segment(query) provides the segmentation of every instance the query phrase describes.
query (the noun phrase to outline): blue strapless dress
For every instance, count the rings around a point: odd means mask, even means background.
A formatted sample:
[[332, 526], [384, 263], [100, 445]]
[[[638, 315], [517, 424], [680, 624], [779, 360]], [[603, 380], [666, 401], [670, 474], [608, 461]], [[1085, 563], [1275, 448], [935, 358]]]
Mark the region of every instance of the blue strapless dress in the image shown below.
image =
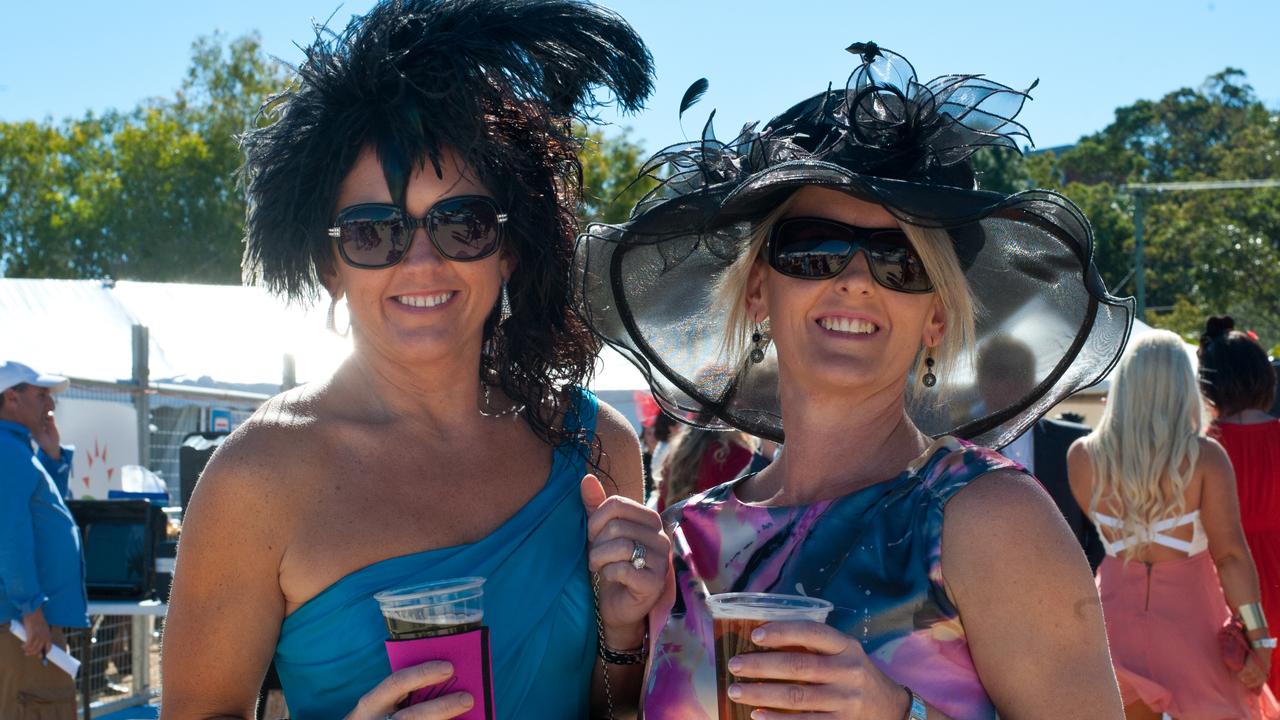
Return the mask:
[[[341, 718], [352, 709], [360, 697], [390, 673], [384, 647], [387, 631], [373, 593], [409, 584], [469, 575], [485, 576], [485, 623], [490, 629], [496, 718], [587, 718], [590, 686], [597, 648], [593, 595], [588, 581], [586, 519], [580, 496], [580, 481], [586, 470], [585, 447], [572, 441], [555, 449], [548, 482], [527, 504], [485, 538], [474, 543], [431, 550], [383, 560], [347, 575], [305, 603], [283, 621], [274, 659], [292, 718], [299, 720]], [[566, 422], [566, 428], [595, 431], [598, 398], [583, 390]]]

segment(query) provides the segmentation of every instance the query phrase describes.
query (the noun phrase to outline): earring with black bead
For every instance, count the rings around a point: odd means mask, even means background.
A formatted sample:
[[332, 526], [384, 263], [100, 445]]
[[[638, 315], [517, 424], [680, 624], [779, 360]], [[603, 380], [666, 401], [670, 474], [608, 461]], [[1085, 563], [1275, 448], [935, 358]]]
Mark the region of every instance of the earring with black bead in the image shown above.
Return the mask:
[[926, 371], [922, 377], [921, 381], [924, 386], [931, 388], [935, 386], [937, 381], [937, 378], [933, 371], [933, 369], [935, 362], [931, 355], [927, 355], [925, 361]]
[[749, 354], [750, 361], [755, 364], [759, 364], [763, 362], [765, 358], [765, 352], [770, 341], [769, 328], [767, 319], [764, 321], [756, 324], [751, 337], [752, 348]]

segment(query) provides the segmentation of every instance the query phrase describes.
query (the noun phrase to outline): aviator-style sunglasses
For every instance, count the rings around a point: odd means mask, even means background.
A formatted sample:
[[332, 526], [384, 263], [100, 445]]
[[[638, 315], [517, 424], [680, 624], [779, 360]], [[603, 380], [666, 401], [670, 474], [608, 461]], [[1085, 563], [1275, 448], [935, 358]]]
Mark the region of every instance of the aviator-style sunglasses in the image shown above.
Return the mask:
[[767, 249], [767, 259], [770, 266], [782, 274], [799, 279], [828, 279], [840, 275], [859, 250], [864, 252], [873, 278], [879, 285], [893, 291], [909, 293], [926, 293], [934, 290], [922, 261], [903, 230], [863, 228], [823, 218], [795, 217], [781, 220], [771, 229]]
[[467, 195], [446, 198], [433, 205], [422, 219], [411, 217], [399, 206], [383, 203], [369, 203], [353, 205], [339, 212], [334, 226], [328, 229], [328, 235], [336, 240], [340, 257], [351, 266], [367, 269], [386, 268], [399, 263], [407, 254], [417, 227], [424, 228], [432, 244], [447, 259], [462, 262], [480, 260], [496, 252], [502, 241], [502, 226], [508, 219], [493, 199], [485, 196]]

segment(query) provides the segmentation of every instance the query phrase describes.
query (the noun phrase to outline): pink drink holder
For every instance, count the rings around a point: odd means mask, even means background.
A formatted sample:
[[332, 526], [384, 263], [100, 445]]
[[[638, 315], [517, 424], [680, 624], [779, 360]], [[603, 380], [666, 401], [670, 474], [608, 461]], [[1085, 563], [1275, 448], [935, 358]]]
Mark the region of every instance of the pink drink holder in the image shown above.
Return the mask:
[[474, 631], [448, 636], [406, 640], [389, 640], [385, 643], [392, 672], [429, 661], [447, 660], [454, 666], [454, 676], [443, 683], [422, 688], [412, 692], [405, 706], [413, 705], [460, 691], [470, 692], [476, 703], [467, 713], [457, 716], [463, 720], [494, 720], [494, 711], [489, 636], [489, 628], [482, 627]]

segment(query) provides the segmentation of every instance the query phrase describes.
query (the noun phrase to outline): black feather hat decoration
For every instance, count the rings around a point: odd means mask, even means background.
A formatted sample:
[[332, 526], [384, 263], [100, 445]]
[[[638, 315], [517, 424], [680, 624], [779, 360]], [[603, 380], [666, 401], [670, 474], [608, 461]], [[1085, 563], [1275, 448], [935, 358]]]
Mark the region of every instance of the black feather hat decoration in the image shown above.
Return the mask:
[[678, 115], [682, 117], [685, 112], [696, 103], [705, 95], [709, 88], [709, 81], [705, 78], [700, 78], [690, 85], [685, 92], [679, 105], [679, 111]]
[[571, 119], [589, 120], [598, 102], [593, 90], [604, 87], [624, 111], [636, 111], [652, 90], [652, 60], [646, 47], [628, 24], [616, 14], [584, 0], [384, 0], [338, 34], [320, 26], [290, 87], [263, 106], [260, 125], [241, 138], [245, 155], [242, 176], [249, 204], [246, 226], [245, 277], [292, 298], [313, 296], [334, 258], [324, 231], [332, 217], [338, 187], [364, 146], [376, 149], [393, 198], [399, 205], [410, 172], [429, 163], [439, 174], [442, 152], [455, 151], [510, 213], [532, 210], [520, 206], [576, 190], [577, 170]]

